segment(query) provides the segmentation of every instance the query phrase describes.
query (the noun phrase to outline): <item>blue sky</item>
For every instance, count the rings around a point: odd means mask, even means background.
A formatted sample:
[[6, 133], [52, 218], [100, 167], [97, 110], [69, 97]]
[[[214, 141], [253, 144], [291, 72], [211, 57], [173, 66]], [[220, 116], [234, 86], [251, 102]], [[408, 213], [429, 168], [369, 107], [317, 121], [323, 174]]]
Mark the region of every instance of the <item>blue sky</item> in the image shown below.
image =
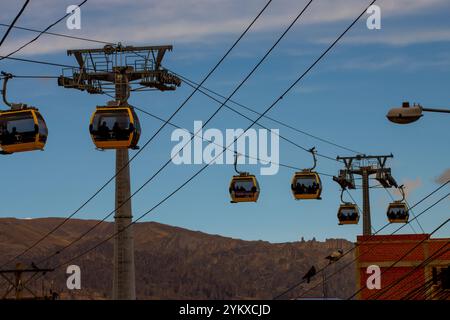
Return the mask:
[[[389, 163], [396, 179], [408, 186], [408, 201], [413, 204], [438, 186], [436, 179], [450, 168], [449, 119], [445, 115], [427, 114], [417, 123], [398, 127], [385, 119], [386, 110], [407, 100], [432, 107], [450, 107], [450, 57], [450, 3], [444, 0], [378, 1], [382, 11], [382, 30], [367, 30], [365, 16], [343, 40], [269, 115], [305, 131], [367, 154], [395, 154]], [[96, 105], [104, 104], [109, 98], [57, 87], [56, 80], [17, 79], [10, 82], [10, 99], [39, 107], [49, 125], [49, 137], [45, 152], [31, 152], [2, 157], [2, 180], [3, 184], [1, 216], [22, 218], [55, 216], [64, 217], [70, 214], [114, 173], [114, 153], [95, 151], [88, 132], [88, 120]], [[209, 168], [190, 184], [145, 219], [215, 234], [251, 240], [261, 239], [275, 242], [294, 241], [299, 239], [344, 237], [353, 241], [363, 226], [338, 227], [336, 216], [340, 193], [338, 185], [324, 176], [322, 201], [295, 202], [288, 187], [294, 170], [280, 168], [278, 175], [258, 177], [262, 190], [258, 204], [229, 204], [228, 184], [233, 172], [232, 166], [218, 165]], [[174, 50], [166, 55], [165, 66], [193, 80], [200, 81], [266, 3], [260, 0], [239, 1], [207, 0], [170, 1], [123, 1], [90, 0], [82, 8], [82, 30], [67, 30], [64, 21], [51, 31], [133, 45], [173, 44]], [[233, 98], [237, 101], [262, 112], [300, 75], [369, 2], [360, 0], [315, 0], [311, 7], [255, 74]], [[205, 85], [227, 96], [249, 71], [304, 6], [306, 1], [275, 0], [254, 27]], [[133, 198], [133, 213], [137, 218], [199, 169], [200, 165], [180, 166], [171, 165], [155, 181]], [[175, 143], [169, 140], [173, 129], [168, 126], [132, 164], [132, 190], [136, 189], [167, 160]], [[45, 35], [15, 56], [75, 65], [73, 58], [66, 55], [66, 49], [100, 47], [96, 44]], [[168, 117], [193, 89], [183, 84], [176, 92], [146, 92], [132, 94], [130, 103], [164, 118]], [[31, 3], [16, 25], [42, 30], [63, 15], [72, 1], [45, 0]], [[194, 120], [205, 120], [219, 105], [198, 93], [175, 118], [173, 122], [192, 131]], [[350, 153], [279, 126], [268, 120], [261, 120], [262, 124], [308, 148], [315, 146], [319, 152], [333, 157]], [[113, 210], [115, 184], [111, 185], [75, 217], [98, 220]], [[0, 69], [19, 75], [60, 75], [60, 68], [2, 59]], [[385, 210], [390, 198], [383, 189], [372, 189], [371, 196], [373, 228], [378, 229], [386, 223]], [[310, 155], [282, 141], [280, 147], [280, 162], [297, 167], [310, 167]], [[418, 220], [429, 233], [449, 215], [448, 198]], [[244, 128], [250, 123], [225, 109], [207, 126], [220, 129]], [[14, 29], [0, 50], [2, 56], [34, 37], [33, 33]], [[22, 4], [9, 0], [0, 3], [0, 23], [9, 23]], [[160, 122], [139, 113], [143, 129], [142, 144], [159, 128]], [[341, 167], [337, 162], [319, 158], [317, 170], [335, 175]], [[448, 187], [432, 199], [415, 209], [416, 214], [449, 191]], [[352, 194], [361, 205], [361, 190], [354, 190]], [[450, 236], [448, 227], [441, 229], [437, 236]], [[259, 166], [243, 166], [248, 171], [259, 172]], [[398, 226], [389, 226], [384, 232], [392, 232]], [[407, 226], [401, 232], [412, 233], [413, 229]]]

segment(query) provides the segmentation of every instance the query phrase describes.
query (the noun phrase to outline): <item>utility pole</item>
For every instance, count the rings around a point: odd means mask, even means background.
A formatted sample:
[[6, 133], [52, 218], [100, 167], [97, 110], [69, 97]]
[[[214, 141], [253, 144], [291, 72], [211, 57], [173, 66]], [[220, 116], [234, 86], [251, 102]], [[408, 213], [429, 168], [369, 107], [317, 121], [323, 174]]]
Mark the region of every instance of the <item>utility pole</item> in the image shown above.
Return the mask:
[[[181, 80], [161, 67], [161, 63], [166, 51], [171, 51], [173, 46], [155, 46], [135, 47], [118, 45], [116, 46], [108, 45], [100, 49], [67, 50], [68, 55], [73, 55], [80, 67], [74, 69], [69, 69], [71, 76], [67, 78], [64, 74], [68, 69], [63, 69], [63, 75], [58, 78], [58, 85], [68, 88], [73, 88], [93, 94], [106, 94], [112, 89], [115, 94], [115, 100], [108, 105], [129, 106], [128, 101], [131, 92], [135, 90], [130, 86], [135, 83], [140, 87], [136, 89], [148, 88], [161, 91], [174, 90], [181, 84]], [[116, 300], [136, 300], [135, 285], [134, 243], [132, 227], [128, 227], [132, 222], [132, 214], [129, 160], [128, 148], [116, 149], [115, 207], [114, 244], [114, 262], [112, 298]]]
[[355, 189], [354, 179], [354, 175], [360, 175], [362, 179], [363, 209], [363, 235], [371, 235], [372, 231], [370, 205], [370, 187], [369, 180], [371, 175], [376, 174], [376, 178], [384, 188], [399, 187], [391, 174], [391, 169], [386, 167], [386, 162], [388, 158], [393, 158], [392, 154], [389, 155], [370, 156], [364, 155], [359, 155], [351, 157], [342, 157], [338, 156], [336, 160], [342, 160], [345, 166], [345, 170], [340, 170], [340, 173], [338, 177], [333, 177], [333, 180], [340, 184], [343, 189], [347, 188], [351, 189]]
[[[55, 299], [57, 295], [52, 292], [52, 296], [47, 296], [44, 294], [40, 297], [36, 294], [28, 287], [28, 283], [38, 274], [42, 274], [44, 275], [48, 272], [54, 271], [54, 269], [42, 269], [37, 267], [33, 265], [33, 268], [25, 268], [21, 263], [17, 264], [15, 269], [0, 270], [0, 277], [6, 280], [8, 285], [7, 289], [1, 296], [2, 301], [8, 298], [13, 291], [15, 300], [30, 299], [30, 297], [24, 297], [23, 292], [26, 291], [32, 295], [31, 299], [39, 300], [40, 299]], [[24, 280], [23, 275], [25, 274], [32, 274], [27, 280]]]

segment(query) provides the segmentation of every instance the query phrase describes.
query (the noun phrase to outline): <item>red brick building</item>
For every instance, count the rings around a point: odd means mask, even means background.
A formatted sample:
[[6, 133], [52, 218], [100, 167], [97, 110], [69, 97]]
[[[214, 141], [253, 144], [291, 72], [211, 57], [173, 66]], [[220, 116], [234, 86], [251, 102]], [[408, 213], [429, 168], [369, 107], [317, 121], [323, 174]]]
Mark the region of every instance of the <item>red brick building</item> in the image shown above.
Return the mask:
[[[448, 287], [448, 268], [450, 264], [450, 238], [438, 239], [431, 239], [428, 234], [418, 234], [416, 235], [388, 235], [358, 236], [356, 252], [357, 262], [356, 268], [358, 289], [363, 288], [355, 298], [360, 299], [380, 299], [385, 300], [414, 299], [445, 299], [450, 300], [450, 291]], [[369, 290], [366, 286], [368, 278], [375, 279], [372, 273], [367, 273], [367, 268], [374, 265], [378, 266], [381, 273], [381, 288]], [[402, 259], [391, 268], [389, 267], [400, 259]]]

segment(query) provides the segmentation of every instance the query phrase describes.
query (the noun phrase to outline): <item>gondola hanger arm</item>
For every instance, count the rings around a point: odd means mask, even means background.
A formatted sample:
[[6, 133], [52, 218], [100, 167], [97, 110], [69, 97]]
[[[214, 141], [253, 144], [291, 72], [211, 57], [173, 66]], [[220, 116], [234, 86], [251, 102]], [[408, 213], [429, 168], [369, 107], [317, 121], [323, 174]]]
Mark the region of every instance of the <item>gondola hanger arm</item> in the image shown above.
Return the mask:
[[238, 157], [241, 155], [237, 152], [235, 152], [234, 161], [234, 168], [237, 174], [240, 175], [243, 173], [241, 172], [237, 169], [237, 163]]
[[14, 77], [11, 73], [7, 73], [3, 71], [1, 71], [1, 74], [4, 76], [2, 89], [1, 91], [3, 102], [12, 109], [21, 109], [27, 106], [26, 104], [18, 103], [20, 104], [12, 103], [8, 102], [7, 97], [7, 85], [8, 81]]
[[305, 171], [312, 171], [316, 168], [317, 162], [316, 154], [317, 152], [315, 148], [316, 147], [312, 147], [312, 148], [308, 150], [312, 155], [313, 157], [313, 166], [310, 168]]

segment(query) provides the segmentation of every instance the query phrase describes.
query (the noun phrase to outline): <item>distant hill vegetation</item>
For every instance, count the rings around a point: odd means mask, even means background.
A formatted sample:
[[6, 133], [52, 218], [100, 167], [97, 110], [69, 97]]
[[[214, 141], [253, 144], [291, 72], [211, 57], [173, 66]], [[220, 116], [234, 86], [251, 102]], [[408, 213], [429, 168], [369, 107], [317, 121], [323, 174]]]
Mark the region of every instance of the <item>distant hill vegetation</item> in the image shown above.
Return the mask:
[[[354, 245], [346, 240], [329, 239], [323, 243], [314, 240], [275, 244], [263, 241], [246, 241], [193, 231], [152, 222], [148, 222], [134, 225], [135, 241], [136, 284], [138, 299], [270, 299], [299, 281], [313, 265], [318, 269], [327, 264], [325, 257], [338, 248], [349, 249]], [[58, 269], [45, 277], [45, 286], [49, 287], [52, 282], [55, 290], [61, 292], [62, 299], [108, 299], [111, 295], [112, 275], [113, 244], [112, 240], [72, 263], [81, 266], [82, 290], [70, 291], [65, 287], [66, 280], [65, 269]], [[50, 218], [26, 220], [3, 218], [0, 222], [0, 264], [4, 263], [33, 243], [62, 221], [58, 218]], [[95, 220], [71, 220], [19, 260], [20, 262], [30, 265], [55, 252], [95, 224]], [[355, 268], [352, 264], [336, 276], [331, 278], [324, 287], [319, 283], [323, 278], [321, 274], [313, 278], [310, 284], [303, 284], [282, 298], [297, 298], [305, 291], [318, 285], [304, 297], [322, 297], [324, 290], [328, 297], [347, 298], [355, 289]], [[113, 233], [113, 224], [105, 222], [71, 248], [57, 255], [46, 264], [38, 267], [52, 267], [89, 248]], [[353, 254], [349, 254], [326, 270], [329, 275], [354, 259]], [[42, 285], [41, 280], [32, 285], [38, 293]], [[6, 282], [0, 279], [1, 290], [6, 290]]]

